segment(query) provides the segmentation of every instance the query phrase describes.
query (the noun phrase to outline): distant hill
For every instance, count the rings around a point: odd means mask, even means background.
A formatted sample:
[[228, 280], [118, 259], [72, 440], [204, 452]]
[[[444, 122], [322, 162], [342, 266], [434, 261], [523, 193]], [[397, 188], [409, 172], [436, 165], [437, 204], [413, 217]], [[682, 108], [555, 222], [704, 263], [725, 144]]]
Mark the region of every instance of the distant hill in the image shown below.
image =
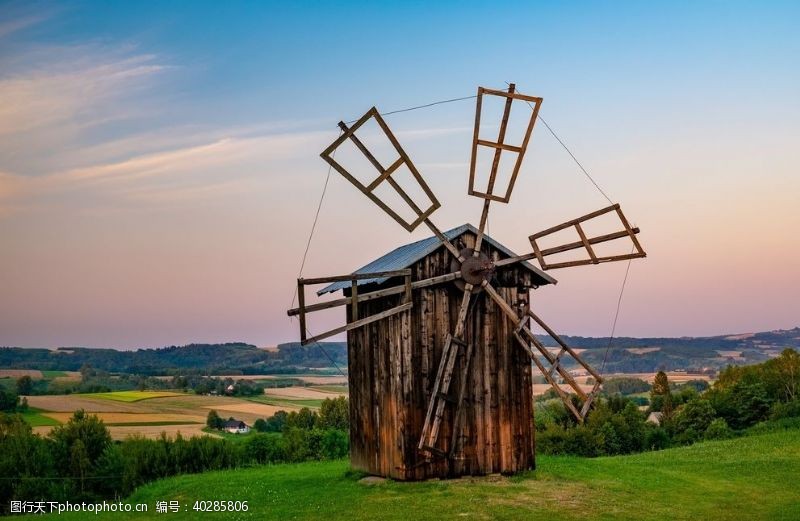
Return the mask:
[[[609, 349], [609, 338], [596, 338], [567, 336], [563, 339], [572, 347], [587, 349], [582, 354], [585, 360], [596, 367], [600, 367], [608, 349], [604, 373], [621, 372], [650, 372], [658, 370], [679, 370], [698, 371], [723, 368], [728, 365], [739, 365], [759, 363], [776, 356], [784, 349], [789, 348], [800, 350], [800, 327], [788, 330], [706, 337], [658, 338], [636, 338], [626, 337], [614, 338]], [[541, 337], [547, 346], [557, 345], [548, 337]]]
[[[329, 372], [334, 364], [344, 369], [347, 365], [347, 351], [345, 342], [323, 342], [318, 345], [301, 346], [298, 342], [279, 344], [276, 349], [265, 350], [246, 343], [201, 344], [129, 351], [75, 347], [52, 349], [39, 349], [8, 347], [0, 348], [0, 368], [75, 371], [86, 365], [107, 371], [152, 375], [166, 375], [179, 373], [220, 374], [291, 374], [315, 369]], [[749, 364], [761, 362], [777, 355], [785, 348], [800, 349], [800, 327], [788, 330], [707, 337], [659, 338], [614, 337], [606, 358], [609, 337], [563, 336], [570, 346], [586, 350], [581, 355], [593, 366], [600, 367], [606, 357], [604, 373], [619, 373], [651, 372], [661, 369], [666, 370], [711, 371], [733, 364]], [[552, 338], [541, 336], [541, 340], [546, 346], [557, 347]]]
[[[332, 364], [329, 358], [317, 347], [282, 344], [275, 350], [265, 350], [246, 343], [226, 343], [222, 344], [193, 344], [182, 346], [173, 346], [157, 349], [143, 349], [128, 351], [75, 347], [52, 349], [39, 349], [8, 347], [0, 347], [0, 368], [76, 371], [85, 365], [106, 371], [147, 375], [166, 375], [179, 373], [220, 374], [288, 374], [306, 371], [310, 368], [329, 368]], [[339, 343], [334, 343], [325, 350], [337, 363], [346, 367], [346, 349]]]

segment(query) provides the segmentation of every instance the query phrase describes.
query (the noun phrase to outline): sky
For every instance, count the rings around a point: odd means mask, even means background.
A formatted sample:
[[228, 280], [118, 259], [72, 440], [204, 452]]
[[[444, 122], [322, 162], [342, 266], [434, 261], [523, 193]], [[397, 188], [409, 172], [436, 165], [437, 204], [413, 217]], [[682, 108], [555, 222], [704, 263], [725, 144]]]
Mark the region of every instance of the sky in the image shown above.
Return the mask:
[[[700, 336], [800, 326], [800, 76], [797, 2], [508, 2], [366, 3], [344, 2], [75, 2], [0, 2], [0, 345], [34, 347], [78, 346], [132, 348], [203, 342], [243, 341], [266, 346], [299, 339], [298, 324], [286, 316], [328, 169], [318, 154], [338, 136], [337, 121], [356, 119], [373, 106], [384, 112], [475, 94], [478, 86], [501, 88], [513, 81], [520, 92], [544, 98], [540, 113], [602, 188], [640, 230], [648, 258], [631, 263], [615, 334], [629, 336]], [[492, 204], [490, 235], [519, 254], [530, 252], [529, 234], [608, 204], [540, 121], [536, 127], [509, 205]], [[431, 218], [442, 229], [478, 222], [482, 200], [466, 195], [475, 102], [474, 98], [385, 117], [442, 205]], [[409, 234], [337, 173], [331, 174], [302, 276], [346, 274], [396, 247], [431, 235], [423, 226]], [[563, 334], [601, 336], [610, 334], [626, 262], [552, 271], [560, 283], [535, 290], [533, 306], [544, 320]], [[343, 323], [341, 310], [309, 319], [317, 332]], [[496, 131], [498, 122], [485, 119], [481, 127]]]

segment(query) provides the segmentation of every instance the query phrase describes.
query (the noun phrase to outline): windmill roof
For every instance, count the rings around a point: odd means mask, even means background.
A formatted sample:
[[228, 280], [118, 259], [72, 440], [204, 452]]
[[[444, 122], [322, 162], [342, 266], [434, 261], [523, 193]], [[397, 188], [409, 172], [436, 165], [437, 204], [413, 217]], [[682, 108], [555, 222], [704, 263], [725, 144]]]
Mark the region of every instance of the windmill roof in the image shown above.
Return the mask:
[[[443, 246], [441, 242], [435, 235], [434, 236], [399, 247], [353, 272], [355, 274], [405, 269]], [[477, 236], [478, 230], [472, 225], [468, 223], [444, 232], [444, 236], [451, 241], [469, 231]], [[535, 274], [539, 280], [539, 284], [553, 284], [557, 282], [554, 278], [527, 262], [522, 262], [521, 265]], [[351, 281], [342, 281], [333, 283], [318, 291], [318, 295], [334, 292], [351, 286]], [[489, 236], [484, 234], [484, 241], [511, 258], [516, 254]], [[380, 284], [388, 280], [388, 276], [379, 278], [357, 280], [357, 286], [371, 284]]]

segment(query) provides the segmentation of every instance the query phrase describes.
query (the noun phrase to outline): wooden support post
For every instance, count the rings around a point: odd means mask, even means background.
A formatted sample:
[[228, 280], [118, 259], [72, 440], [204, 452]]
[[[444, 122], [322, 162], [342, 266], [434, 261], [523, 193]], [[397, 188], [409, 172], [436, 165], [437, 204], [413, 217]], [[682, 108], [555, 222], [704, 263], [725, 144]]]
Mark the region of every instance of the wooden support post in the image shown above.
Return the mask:
[[351, 285], [351, 321], [358, 321], [358, 288], [357, 279], [353, 279]]
[[301, 278], [297, 280], [298, 288], [298, 304], [300, 312], [299, 315], [299, 322], [301, 333], [300, 335], [301, 339], [301, 343], [306, 341], [307, 332], [306, 325], [305, 308], [304, 304], [305, 302], [305, 298], [304, 291], [305, 291], [303, 279]]

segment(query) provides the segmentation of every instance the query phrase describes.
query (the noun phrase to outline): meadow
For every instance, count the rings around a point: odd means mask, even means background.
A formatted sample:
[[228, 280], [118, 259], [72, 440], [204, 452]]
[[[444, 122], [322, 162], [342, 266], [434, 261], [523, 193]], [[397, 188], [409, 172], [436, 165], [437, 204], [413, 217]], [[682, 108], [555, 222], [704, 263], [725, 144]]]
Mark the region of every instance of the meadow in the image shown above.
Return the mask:
[[37, 395], [27, 397], [30, 408], [22, 417], [40, 434], [46, 434], [56, 425], [66, 422], [75, 410], [82, 409], [99, 417], [107, 425], [113, 439], [123, 439], [130, 434], [140, 434], [154, 439], [164, 432], [173, 436], [179, 432], [185, 436], [209, 434], [203, 431], [208, 413], [213, 409], [223, 418], [233, 417], [244, 421], [251, 426], [257, 419], [272, 416], [279, 410], [290, 412], [303, 408], [318, 409], [325, 398], [332, 398], [346, 393], [346, 387], [328, 385], [317, 387], [287, 387], [268, 389], [264, 395], [248, 397], [210, 396], [168, 391], [120, 391], [100, 393], [61, 395]]
[[[314, 462], [256, 467], [175, 477], [154, 482], [137, 489], [125, 502], [147, 503], [150, 515], [110, 513], [93, 516], [99, 519], [145, 519], [153, 516], [156, 501], [179, 501], [181, 511], [169, 514], [170, 520], [195, 519], [194, 502], [199, 500], [248, 501], [248, 512], [199, 514], [208, 519], [383, 519], [392, 520], [463, 519], [542, 519], [568, 521], [583, 519], [652, 521], [659, 520], [800, 520], [800, 498], [795, 485], [800, 469], [800, 429], [788, 430], [635, 455], [588, 459], [562, 456], [538, 457], [536, 471], [510, 477], [494, 476], [414, 483], [386, 481], [375, 484], [364, 484], [359, 473], [350, 471], [347, 461]], [[86, 514], [59, 515], [59, 519], [82, 519]]]

